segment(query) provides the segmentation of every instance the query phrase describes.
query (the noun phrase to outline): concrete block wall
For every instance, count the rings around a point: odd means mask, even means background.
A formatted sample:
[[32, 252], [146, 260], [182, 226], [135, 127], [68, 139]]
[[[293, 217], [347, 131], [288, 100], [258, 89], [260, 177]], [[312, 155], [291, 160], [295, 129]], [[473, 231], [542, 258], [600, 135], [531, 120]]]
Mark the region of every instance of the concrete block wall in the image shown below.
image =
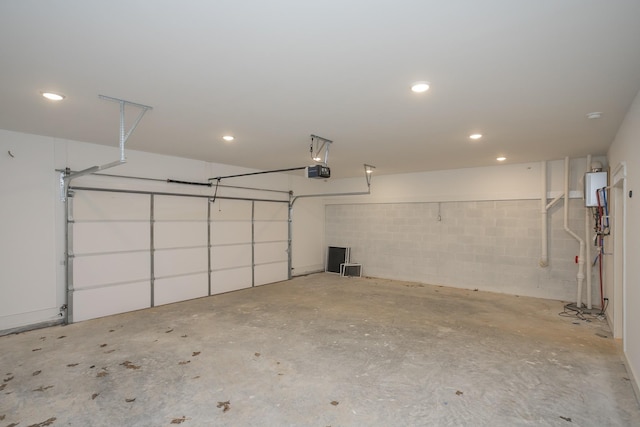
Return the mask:
[[[326, 206], [325, 227], [327, 246], [351, 246], [351, 261], [363, 263], [363, 274], [369, 276], [396, 279], [441, 285], [571, 301], [575, 300], [577, 287], [575, 258], [579, 250], [578, 242], [564, 231], [562, 200], [549, 211], [549, 266], [543, 269], [539, 264], [541, 249], [541, 225], [539, 200], [509, 200], [504, 201], [487, 201], [366, 204], [335, 204]], [[581, 199], [570, 200], [569, 227], [581, 235], [584, 231], [585, 214]]]

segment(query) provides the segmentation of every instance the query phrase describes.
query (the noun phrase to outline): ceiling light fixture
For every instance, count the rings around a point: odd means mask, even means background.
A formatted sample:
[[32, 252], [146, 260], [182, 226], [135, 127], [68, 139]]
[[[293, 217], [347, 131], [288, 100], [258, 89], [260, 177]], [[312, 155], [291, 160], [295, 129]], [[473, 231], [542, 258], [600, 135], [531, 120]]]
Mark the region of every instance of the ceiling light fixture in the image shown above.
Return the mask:
[[495, 159], [500, 162], [502, 162], [506, 160], [506, 157], [502, 156], [498, 157]]
[[226, 135], [222, 137], [224, 141], [230, 142], [234, 140], [235, 138], [233, 136], [229, 135]]
[[411, 90], [416, 93], [421, 93], [425, 92], [429, 89], [430, 85], [430, 83], [425, 81], [419, 81], [414, 83], [413, 83], [411, 87]]
[[66, 98], [65, 97], [64, 95], [52, 92], [41, 92], [41, 95], [46, 98], [52, 101], [60, 101]]
[[472, 134], [468, 137], [473, 140], [477, 140], [481, 138], [482, 138], [483, 135], [478, 133], [474, 133], [476, 134]]
[[601, 118], [603, 113], [601, 112], [592, 112], [590, 113], [589, 113], [585, 116], [589, 119], [599, 119]]

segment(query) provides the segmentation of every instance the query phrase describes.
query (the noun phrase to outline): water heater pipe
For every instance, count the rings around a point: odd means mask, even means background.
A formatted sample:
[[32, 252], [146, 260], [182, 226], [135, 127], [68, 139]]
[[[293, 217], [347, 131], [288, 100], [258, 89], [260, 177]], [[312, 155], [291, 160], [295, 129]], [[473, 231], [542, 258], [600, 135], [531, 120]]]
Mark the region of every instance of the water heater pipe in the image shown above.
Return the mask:
[[541, 199], [540, 203], [541, 223], [541, 257], [539, 263], [540, 267], [544, 268], [548, 266], [548, 220], [547, 211], [556, 203], [563, 198], [563, 192], [554, 198], [551, 202], [547, 203], [547, 165], [546, 161], [541, 161]]
[[541, 257], [539, 263], [540, 267], [548, 267], [548, 240], [547, 242], [548, 231], [547, 200], [547, 174], [546, 161], [541, 161], [541, 203], [540, 207], [541, 219]]
[[564, 227], [565, 231], [579, 242], [578, 271], [576, 278], [577, 280], [577, 291], [576, 306], [581, 309], [582, 306], [582, 290], [585, 274], [584, 276], [585, 253], [585, 241], [569, 228], [568, 224], [569, 202], [569, 157], [565, 157], [565, 163], [564, 198]]
[[[592, 279], [591, 246], [590, 244], [586, 244], [586, 253], [585, 258], [588, 263], [586, 273], [586, 292], [587, 308], [592, 310]], [[590, 213], [589, 209], [585, 207], [585, 241], [589, 242], [590, 238], [591, 231], [590, 226]], [[591, 155], [589, 154], [586, 161], [586, 172], [591, 172]], [[584, 196], [586, 197], [586, 193]], [[586, 186], [585, 189], [586, 192]]]

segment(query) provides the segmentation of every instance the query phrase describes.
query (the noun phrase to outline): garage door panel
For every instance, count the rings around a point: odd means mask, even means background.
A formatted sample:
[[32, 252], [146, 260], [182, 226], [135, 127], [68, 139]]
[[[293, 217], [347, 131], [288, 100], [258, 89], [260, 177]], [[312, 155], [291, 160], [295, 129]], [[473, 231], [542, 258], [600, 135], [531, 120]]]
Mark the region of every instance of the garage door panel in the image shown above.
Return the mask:
[[230, 200], [218, 199], [211, 206], [211, 219], [214, 221], [239, 220], [250, 221], [252, 217], [252, 203], [249, 201]]
[[254, 247], [255, 264], [259, 264], [266, 263], [284, 261], [288, 261], [287, 246], [287, 242], [277, 242], [273, 243], [256, 243]]
[[75, 288], [84, 288], [110, 284], [141, 281], [150, 279], [150, 257], [148, 252], [136, 252], [132, 253], [124, 253], [86, 256], [78, 256], [73, 259], [73, 280]]
[[256, 221], [267, 220], [288, 220], [288, 203], [257, 202], [255, 201], [254, 218]]
[[253, 202], [244, 200], [217, 199], [212, 205], [208, 198], [77, 190], [75, 196], [71, 198], [73, 222], [69, 223], [70, 235], [70, 268], [74, 290], [70, 302], [72, 309], [72, 321], [78, 321], [206, 296], [210, 292], [216, 294], [288, 279], [287, 243], [288, 235], [288, 203]]
[[230, 245], [211, 248], [211, 266], [212, 270], [224, 269], [231, 267], [246, 267], [251, 265], [252, 259], [251, 244], [245, 244], [243, 245]]
[[288, 274], [287, 270], [288, 266], [287, 262], [280, 263], [275, 263], [263, 265], [255, 265], [255, 284], [256, 286], [283, 281], [288, 279]]
[[208, 267], [208, 262], [207, 260], [208, 252], [206, 248], [194, 248], [192, 249], [181, 249], [159, 250], [155, 251], [154, 256], [154, 260], [155, 274], [156, 278], [167, 276], [181, 275], [200, 272], [207, 271]]
[[208, 198], [195, 198], [171, 196], [154, 196], [154, 220], [206, 220], [207, 216], [208, 202]]
[[255, 222], [254, 227], [254, 237], [256, 242], [272, 241], [279, 240], [287, 240], [288, 232], [288, 222], [279, 222], [271, 221], [269, 222]]
[[203, 297], [208, 295], [208, 273], [197, 274], [177, 277], [158, 279], [154, 280], [154, 303], [156, 306], [175, 302]]
[[208, 244], [207, 235], [207, 222], [154, 222], [154, 245], [156, 249], [201, 246], [205, 246]]
[[105, 220], [109, 221], [118, 220], [148, 220], [150, 211], [150, 196], [146, 195], [119, 193], [97, 192], [84, 192], [80, 191], [75, 193], [73, 199], [73, 215], [75, 220]]
[[150, 229], [149, 222], [95, 222], [81, 223], [75, 222], [74, 226], [73, 243], [74, 253], [78, 254], [140, 250], [149, 250], [150, 246]]
[[251, 223], [244, 221], [226, 221], [222, 222], [211, 222], [211, 242], [217, 245], [239, 243], [250, 243], [252, 239]]
[[217, 294], [242, 289], [248, 288], [252, 286], [252, 271], [250, 267], [243, 268], [216, 271], [211, 272], [211, 294]]
[[[104, 287], [75, 291], [73, 294], [73, 321], [79, 321], [121, 313], [137, 310], [150, 307], [150, 281], [139, 282], [124, 284], [111, 287]], [[126, 298], [122, 297], [125, 294]]]

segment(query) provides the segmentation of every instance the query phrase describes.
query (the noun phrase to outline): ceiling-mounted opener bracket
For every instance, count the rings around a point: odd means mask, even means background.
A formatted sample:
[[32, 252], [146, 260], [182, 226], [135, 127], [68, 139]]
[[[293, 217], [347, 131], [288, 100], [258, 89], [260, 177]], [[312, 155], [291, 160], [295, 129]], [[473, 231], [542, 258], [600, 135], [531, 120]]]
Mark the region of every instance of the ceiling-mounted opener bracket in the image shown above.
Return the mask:
[[[153, 107], [117, 98], [101, 95], [97, 95], [100, 99], [109, 101], [118, 102], [120, 106], [119, 150], [120, 155], [118, 160], [99, 166], [95, 166], [73, 173], [61, 172], [60, 177], [60, 181], [61, 201], [66, 201], [69, 184], [71, 180], [81, 176], [93, 173], [126, 163], [125, 148], [125, 143], [134, 131], [144, 115], [144, 114]], [[125, 132], [125, 108], [127, 105], [141, 109], [141, 110], [130, 129]]]
[[311, 137], [310, 152], [312, 160], [318, 162], [322, 162], [326, 167], [328, 164], [328, 159], [330, 144], [334, 141], [312, 134], [309, 136]]
[[372, 165], [366, 164], [364, 164], [364, 168], [366, 181], [367, 183], [367, 187], [370, 188], [371, 184], [371, 179], [373, 172], [374, 169], [376, 169], [376, 167]]

